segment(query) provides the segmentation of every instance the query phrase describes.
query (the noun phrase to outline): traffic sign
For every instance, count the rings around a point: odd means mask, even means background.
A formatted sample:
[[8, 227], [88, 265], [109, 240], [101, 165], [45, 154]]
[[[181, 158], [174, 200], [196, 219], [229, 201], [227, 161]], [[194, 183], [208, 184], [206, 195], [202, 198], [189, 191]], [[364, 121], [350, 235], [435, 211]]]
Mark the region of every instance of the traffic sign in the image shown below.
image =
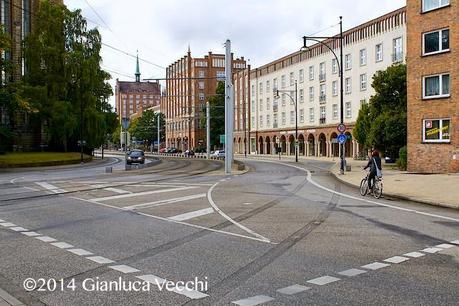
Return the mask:
[[220, 135], [220, 144], [225, 144], [225, 135]]
[[339, 124], [337, 128], [337, 129], [340, 133], [344, 133], [346, 130], [346, 126], [343, 124]]
[[130, 118], [122, 118], [122, 122], [121, 123], [124, 130], [127, 130], [128, 129], [130, 124], [129, 119]]
[[342, 144], [346, 142], [347, 140], [347, 136], [345, 134], [341, 134], [338, 136], [338, 140], [340, 144]]

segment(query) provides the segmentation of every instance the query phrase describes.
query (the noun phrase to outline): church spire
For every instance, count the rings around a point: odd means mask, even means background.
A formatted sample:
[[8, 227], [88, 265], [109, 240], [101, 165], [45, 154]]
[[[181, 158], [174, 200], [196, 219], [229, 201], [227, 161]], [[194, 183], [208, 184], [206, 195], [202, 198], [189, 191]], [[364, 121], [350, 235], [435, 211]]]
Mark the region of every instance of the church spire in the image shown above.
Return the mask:
[[136, 82], [140, 82], [140, 78], [141, 74], [140, 71], [139, 59], [138, 55], [138, 51], [137, 50], [136, 65], [136, 71], [135, 76]]

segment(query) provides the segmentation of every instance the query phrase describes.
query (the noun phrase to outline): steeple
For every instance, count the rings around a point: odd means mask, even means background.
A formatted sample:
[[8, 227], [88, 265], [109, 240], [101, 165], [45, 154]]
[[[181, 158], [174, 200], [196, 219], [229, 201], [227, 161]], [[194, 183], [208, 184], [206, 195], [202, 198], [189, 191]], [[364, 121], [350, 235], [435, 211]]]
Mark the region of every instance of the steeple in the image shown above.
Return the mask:
[[136, 71], [135, 76], [136, 82], [140, 82], [140, 77], [141, 75], [140, 70], [139, 59], [138, 55], [138, 51], [137, 50], [136, 66]]

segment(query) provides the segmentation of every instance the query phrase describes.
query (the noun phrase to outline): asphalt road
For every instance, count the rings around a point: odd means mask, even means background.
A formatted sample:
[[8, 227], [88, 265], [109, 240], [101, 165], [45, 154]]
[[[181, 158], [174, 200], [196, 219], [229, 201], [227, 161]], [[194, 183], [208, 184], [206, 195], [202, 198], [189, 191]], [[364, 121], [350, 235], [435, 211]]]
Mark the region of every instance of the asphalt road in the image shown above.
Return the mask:
[[[0, 173], [0, 288], [27, 305], [257, 305], [407, 305], [459, 305], [459, 211], [384, 198], [379, 200], [360, 196], [357, 191], [339, 183], [329, 175], [330, 163], [313, 161], [298, 164], [283, 161], [246, 159], [249, 172], [227, 176], [222, 172], [223, 162], [197, 159], [164, 158], [161, 163], [146, 169], [122, 171], [122, 161], [111, 157], [106, 163], [33, 171]], [[114, 174], [103, 173], [107, 165], [114, 166]], [[137, 283], [144, 290], [133, 290]]]

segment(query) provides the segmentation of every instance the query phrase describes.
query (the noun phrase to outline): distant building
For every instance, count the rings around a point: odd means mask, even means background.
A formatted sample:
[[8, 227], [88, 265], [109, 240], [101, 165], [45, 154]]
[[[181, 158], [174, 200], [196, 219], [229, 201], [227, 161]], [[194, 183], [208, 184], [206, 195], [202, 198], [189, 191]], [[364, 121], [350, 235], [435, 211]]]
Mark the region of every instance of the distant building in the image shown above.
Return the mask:
[[[192, 58], [190, 48], [186, 55], [167, 67], [166, 74], [166, 97], [162, 100], [161, 109], [165, 115], [166, 121], [166, 142], [168, 147], [175, 147], [181, 150], [191, 149], [205, 146], [206, 141], [205, 136], [205, 128], [200, 126], [200, 120], [202, 116], [202, 110], [206, 108], [206, 103], [210, 97], [215, 95], [217, 86], [219, 81], [224, 81], [225, 77], [225, 55], [221, 54], [214, 54], [210, 52], [202, 58]], [[236, 72], [246, 68], [246, 63], [243, 57], [232, 60], [233, 66], [233, 71]]]
[[123, 118], [133, 118], [141, 116], [142, 112], [147, 109], [154, 107], [159, 107], [161, 99], [161, 85], [157, 82], [141, 82], [140, 77], [140, 69], [139, 60], [137, 56], [136, 67], [135, 82], [129, 81], [122, 81], [116, 80], [115, 95], [115, 100], [116, 110], [120, 123]]
[[459, 173], [459, 41], [458, 37], [459, 29], [459, 2], [452, 0], [407, 0], [407, 17], [408, 53], [407, 64], [408, 76], [407, 80], [408, 100], [408, 171], [423, 173]]

